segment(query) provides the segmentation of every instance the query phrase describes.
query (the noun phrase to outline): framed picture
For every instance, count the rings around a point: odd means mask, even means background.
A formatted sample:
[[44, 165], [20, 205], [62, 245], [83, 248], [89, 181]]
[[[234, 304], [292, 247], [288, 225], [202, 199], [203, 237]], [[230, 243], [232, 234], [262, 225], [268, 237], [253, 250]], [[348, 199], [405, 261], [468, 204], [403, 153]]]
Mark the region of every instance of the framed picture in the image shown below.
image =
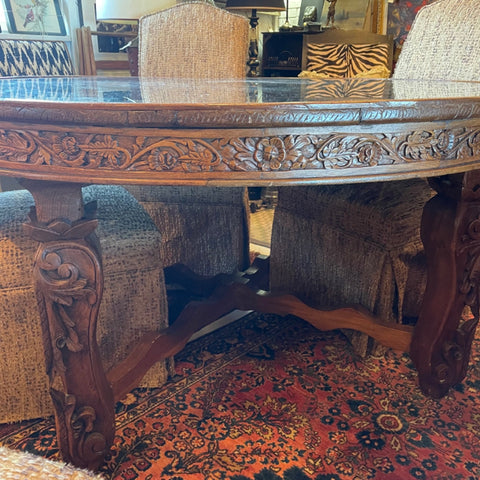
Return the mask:
[[65, 25], [63, 17], [60, 9], [59, 0], [3, 0], [7, 17], [9, 31], [13, 33], [19, 33], [45, 35], [57, 35], [62, 36], [66, 35]]
[[305, 21], [320, 22], [320, 18], [323, 10], [324, 0], [302, 0], [299, 12], [298, 25], [303, 26]]
[[337, 0], [325, 0], [323, 7], [323, 11], [321, 15], [321, 20], [322, 26], [330, 27], [334, 26], [346, 30], [359, 30], [363, 29], [367, 12], [369, 5], [369, 0], [341, 0], [337, 2]]

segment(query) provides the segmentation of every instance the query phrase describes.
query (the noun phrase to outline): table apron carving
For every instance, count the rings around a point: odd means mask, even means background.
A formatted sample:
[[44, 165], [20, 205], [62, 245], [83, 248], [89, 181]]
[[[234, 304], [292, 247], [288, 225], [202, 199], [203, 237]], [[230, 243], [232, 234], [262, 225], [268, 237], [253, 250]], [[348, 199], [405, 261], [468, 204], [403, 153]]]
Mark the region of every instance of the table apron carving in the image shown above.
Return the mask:
[[13, 167], [25, 170], [25, 177], [34, 172], [40, 174], [52, 167], [61, 168], [66, 177], [72, 169], [72, 176], [78, 170], [92, 170], [96, 178], [107, 177], [117, 171], [129, 171], [134, 182], [136, 173], [163, 172], [167, 181], [170, 174], [185, 174], [187, 179], [202, 178], [202, 174], [213, 172], [227, 174], [231, 180], [231, 173], [258, 172], [266, 175], [280, 173], [283, 179], [296, 177], [299, 171], [320, 175], [332, 169], [351, 169], [351, 175], [381, 176], [385, 174], [383, 167], [388, 165], [389, 174], [401, 173], [406, 167], [413, 170], [412, 177], [443, 163], [446, 168], [475, 168], [480, 154], [480, 120], [466, 122], [433, 123], [429, 126], [411, 124], [381, 124], [382, 133], [373, 132], [370, 126], [351, 126], [344, 129], [328, 127], [314, 129], [292, 128], [290, 134], [286, 135], [274, 129], [239, 130], [221, 137], [218, 130], [191, 131], [187, 130], [168, 131], [145, 129], [132, 130], [130, 134], [120, 136], [106, 128], [72, 130], [67, 127], [49, 130], [40, 130], [3, 128], [0, 132], [0, 170]]

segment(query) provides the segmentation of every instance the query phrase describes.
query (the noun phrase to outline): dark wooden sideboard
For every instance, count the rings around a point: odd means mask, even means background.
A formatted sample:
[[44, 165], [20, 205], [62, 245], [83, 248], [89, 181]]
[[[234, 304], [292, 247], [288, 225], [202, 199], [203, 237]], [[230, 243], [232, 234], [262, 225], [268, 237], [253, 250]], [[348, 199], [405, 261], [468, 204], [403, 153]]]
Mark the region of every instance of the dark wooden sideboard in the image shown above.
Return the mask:
[[301, 72], [302, 56], [302, 48], [304, 31], [298, 32], [273, 32], [263, 33], [262, 75], [266, 77], [274, 76], [277, 77], [295, 77]]
[[[324, 29], [320, 32], [300, 31], [274, 32], [263, 33], [262, 76], [267, 77], [296, 77], [303, 70], [307, 70], [309, 50], [311, 46], [326, 44], [365, 46], [377, 44], [385, 44], [388, 49], [388, 57], [385, 61], [386, 66], [391, 72], [393, 64], [393, 37], [389, 35], [383, 35], [361, 30]], [[369, 58], [366, 63], [367, 64], [373, 60]]]

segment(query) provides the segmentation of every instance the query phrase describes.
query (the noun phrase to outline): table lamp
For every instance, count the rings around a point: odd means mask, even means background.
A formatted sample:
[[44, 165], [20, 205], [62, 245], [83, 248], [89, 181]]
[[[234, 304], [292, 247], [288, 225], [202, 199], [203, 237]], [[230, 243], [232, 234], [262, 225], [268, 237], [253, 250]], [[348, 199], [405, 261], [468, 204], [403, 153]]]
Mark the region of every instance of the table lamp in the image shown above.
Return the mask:
[[[174, 6], [178, 2], [175, 0], [96, 0], [96, 17], [97, 21], [117, 23], [138, 23], [138, 19], [142, 16]], [[130, 74], [134, 76], [138, 75], [138, 38], [135, 38], [124, 47], [128, 55], [130, 70]]]
[[258, 57], [258, 34], [257, 29], [258, 21], [257, 10], [269, 12], [276, 11], [285, 11], [285, 5], [284, 0], [227, 0], [225, 8], [229, 10], [251, 10], [250, 22], [251, 30], [249, 49], [249, 59], [247, 63], [249, 68], [247, 76], [252, 77], [257, 77], [259, 64]]

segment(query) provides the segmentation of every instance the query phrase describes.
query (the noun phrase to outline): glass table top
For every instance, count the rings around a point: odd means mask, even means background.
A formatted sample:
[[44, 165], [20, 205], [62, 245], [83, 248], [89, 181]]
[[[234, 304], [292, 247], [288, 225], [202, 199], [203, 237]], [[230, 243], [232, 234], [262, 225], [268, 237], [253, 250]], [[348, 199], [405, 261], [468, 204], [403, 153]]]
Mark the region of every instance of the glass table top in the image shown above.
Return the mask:
[[137, 104], [182, 104], [223, 105], [285, 103], [326, 103], [424, 100], [442, 98], [473, 98], [480, 99], [480, 82], [454, 82], [438, 81], [358, 78], [350, 79], [263, 78], [234, 80], [208, 80], [119, 77], [96, 77], [21, 77], [0, 79], [0, 102], [35, 102], [116, 105]]

